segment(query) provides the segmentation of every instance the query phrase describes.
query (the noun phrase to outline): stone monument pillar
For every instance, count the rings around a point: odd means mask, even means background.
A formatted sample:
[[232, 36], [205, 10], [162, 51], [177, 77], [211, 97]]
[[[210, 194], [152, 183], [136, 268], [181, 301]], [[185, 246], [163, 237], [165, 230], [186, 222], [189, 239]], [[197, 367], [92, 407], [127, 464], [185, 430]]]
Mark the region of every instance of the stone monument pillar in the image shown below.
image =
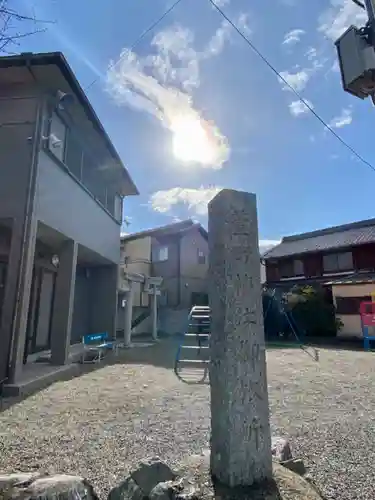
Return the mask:
[[158, 295], [157, 294], [157, 290], [156, 286], [153, 286], [152, 295], [152, 338], [155, 342], [158, 338], [158, 312], [157, 307], [158, 309], [157, 299]]
[[265, 347], [260, 279], [260, 259], [258, 241], [256, 198], [254, 194], [224, 189], [209, 203], [209, 296], [212, 316], [210, 377], [211, 397], [211, 473], [221, 483], [230, 487], [252, 485], [272, 478], [272, 462], [266, 370]]
[[126, 295], [126, 299], [124, 317], [124, 347], [130, 347], [131, 345], [132, 324], [133, 304], [133, 296], [134, 294], [132, 281], [129, 281], [129, 289]]

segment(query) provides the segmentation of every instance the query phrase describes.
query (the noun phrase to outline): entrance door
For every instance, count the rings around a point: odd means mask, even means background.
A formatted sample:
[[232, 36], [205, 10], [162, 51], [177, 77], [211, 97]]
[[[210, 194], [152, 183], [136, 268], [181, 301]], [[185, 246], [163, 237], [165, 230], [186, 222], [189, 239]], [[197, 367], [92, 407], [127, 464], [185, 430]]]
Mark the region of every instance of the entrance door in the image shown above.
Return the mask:
[[35, 334], [34, 337], [34, 342], [33, 349], [35, 353], [43, 350], [49, 349], [50, 345], [50, 330], [52, 311], [53, 299], [54, 295], [55, 273], [50, 271], [42, 270], [41, 271], [39, 294], [39, 300]]
[[55, 282], [56, 274], [49, 270], [37, 267], [34, 271], [28, 318], [27, 337], [25, 348], [24, 362], [27, 362], [27, 355], [50, 349], [50, 336], [53, 300], [54, 296]]
[[2, 309], [4, 297], [6, 281], [7, 262], [1, 262], [0, 260], [0, 325], [1, 323]]
[[191, 295], [191, 306], [206, 306], [210, 305], [207, 303], [209, 302], [207, 293], [197, 292], [192, 292]]

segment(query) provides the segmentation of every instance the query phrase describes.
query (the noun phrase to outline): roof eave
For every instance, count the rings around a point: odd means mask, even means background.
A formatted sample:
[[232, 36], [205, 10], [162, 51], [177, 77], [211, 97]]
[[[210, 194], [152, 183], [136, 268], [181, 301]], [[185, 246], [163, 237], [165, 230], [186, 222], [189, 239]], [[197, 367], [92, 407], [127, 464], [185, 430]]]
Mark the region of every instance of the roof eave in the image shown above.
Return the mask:
[[[371, 244], [375, 243], [375, 242], [367, 242], [365, 243], [362, 242], [354, 244], [341, 246], [333, 246], [328, 248], [320, 249], [309, 250], [304, 252], [294, 253], [288, 253], [281, 255], [263, 255], [264, 260], [277, 259], [302, 256], [308, 254], [313, 254], [325, 252], [336, 251], [347, 250], [356, 247], [364, 245]], [[277, 248], [277, 246], [269, 251], [270, 252]]]
[[70, 86], [85, 111], [87, 116], [99, 133], [104, 139], [106, 146], [114, 159], [122, 167], [124, 174], [124, 180], [127, 185], [120, 193], [124, 196], [133, 195], [138, 195], [139, 192], [119, 155], [85, 93], [69, 65], [63, 53], [59, 52], [51, 52], [49, 53], [22, 53], [17, 55], [0, 57], [0, 68], [5, 68], [15, 66], [22, 66], [28, 64], [36, 66], [45, 65], [50, 65], [54, 64], [58, 67]]
[[[157, 239], [161, 239], [165, 237], [177, 236], [197, 226], [189, 219], [188, 220], [160, 227], [139, 232], [124, 236], [121, 238], [121, 242], [125, 243], [133, 240], [140, 239], [147, 237], [153, 237]], [[185, 227], [183, 226], [185, 223]]]

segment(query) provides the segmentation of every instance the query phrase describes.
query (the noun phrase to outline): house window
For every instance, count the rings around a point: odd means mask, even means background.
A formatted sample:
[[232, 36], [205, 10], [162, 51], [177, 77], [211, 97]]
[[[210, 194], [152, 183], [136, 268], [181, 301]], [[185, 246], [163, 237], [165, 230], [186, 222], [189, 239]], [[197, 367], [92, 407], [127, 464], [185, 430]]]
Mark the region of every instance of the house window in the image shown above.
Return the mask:
[[66, 136], [67, 130], [66, 126], [56, 113], [53, 113], [51, 118], [50, 125], [48, 141], [48, 148], [54, 155], [57, 158], [61, 161], [64, 161], [65, 149]]
[[122, 222], [122, 197], [116, 194], [115, 196], [114, 205], [114, 216], [117, 221]]
[[283, 278], [288, 278], [293, 276], [294, 274], [293, 265], [293, 261], [291, 260], [285, 260], [287, 261], [282, 261], [281, 260], [279, 269], [280, 271], [280, 277]]
[[85, 186], [96, 199], [101, 202], [101, 204], [105, 206], [106, 202], [106, 184], [104, 181], [102, 173], [98, 169], [98, 164], [94, 155], [92, 151], [85, 150], [83, 154], [82, 169], [82, 181]]
[[295, 259], [293, 262], [294, 271], [294, 275], [297, 276], [303, 276], [304, 274], [304, 266], [303, 261], [299, 259]]
[[0, 262], [0, 288], [4, 288], [5, 286], [6, 278], [7, 264], [3, 262]]
[[153, 260], [156, 262], [160, 262], [167, 261], [168, 259], [168, 246], [162, 246], [156, 248], [153, 253]]
[[297, 276], [303, 276], [304, 274], [304, 268], [303, 261], [299, 259], [288, 259], [290, 260], [281, 261], [280, 264], [280, 274], [281, 278], [289, 278]]
[[325, 273], [345, 271], [353, 269], [353, 263], [352, 252], [341, 252], [343, 253], [328, 254], [323, 256], [323, 268]]
[[66, 151], [65, 162], [70, 171], [78, 180], [82, 181], [82, 172], [83, 154], [83, 150], [81, 145], [79, 141], [78, 142], [71, 130], [70, 129], [66, 143]]
[[203, 251], [199, 249], [197, 249], [197, 254], [198, 264], [205, 264], [206, 262], [206, 257]]
[[370, 302], [372, 298], [367, 296], [357, 297], [342, 297], [336, 296], [336, 313], [340, 315], [360, 315], [360, 304], [363, 302]]

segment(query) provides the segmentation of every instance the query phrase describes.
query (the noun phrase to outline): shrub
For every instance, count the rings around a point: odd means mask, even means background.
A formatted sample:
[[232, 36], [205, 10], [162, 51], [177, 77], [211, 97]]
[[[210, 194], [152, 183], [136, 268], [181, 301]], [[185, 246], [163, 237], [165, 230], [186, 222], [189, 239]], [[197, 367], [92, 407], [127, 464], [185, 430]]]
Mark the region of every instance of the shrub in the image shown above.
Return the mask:
[[290, 311], [298, 329], [306, 336], [335, 336], [341, 327], [340, 322], [336, 320], [334, 306], [332, 302], [328, 297], [326, 291], [322, 287], [302, 286], [295, 286], [285, 297], [285, 305], [287, 310]]

